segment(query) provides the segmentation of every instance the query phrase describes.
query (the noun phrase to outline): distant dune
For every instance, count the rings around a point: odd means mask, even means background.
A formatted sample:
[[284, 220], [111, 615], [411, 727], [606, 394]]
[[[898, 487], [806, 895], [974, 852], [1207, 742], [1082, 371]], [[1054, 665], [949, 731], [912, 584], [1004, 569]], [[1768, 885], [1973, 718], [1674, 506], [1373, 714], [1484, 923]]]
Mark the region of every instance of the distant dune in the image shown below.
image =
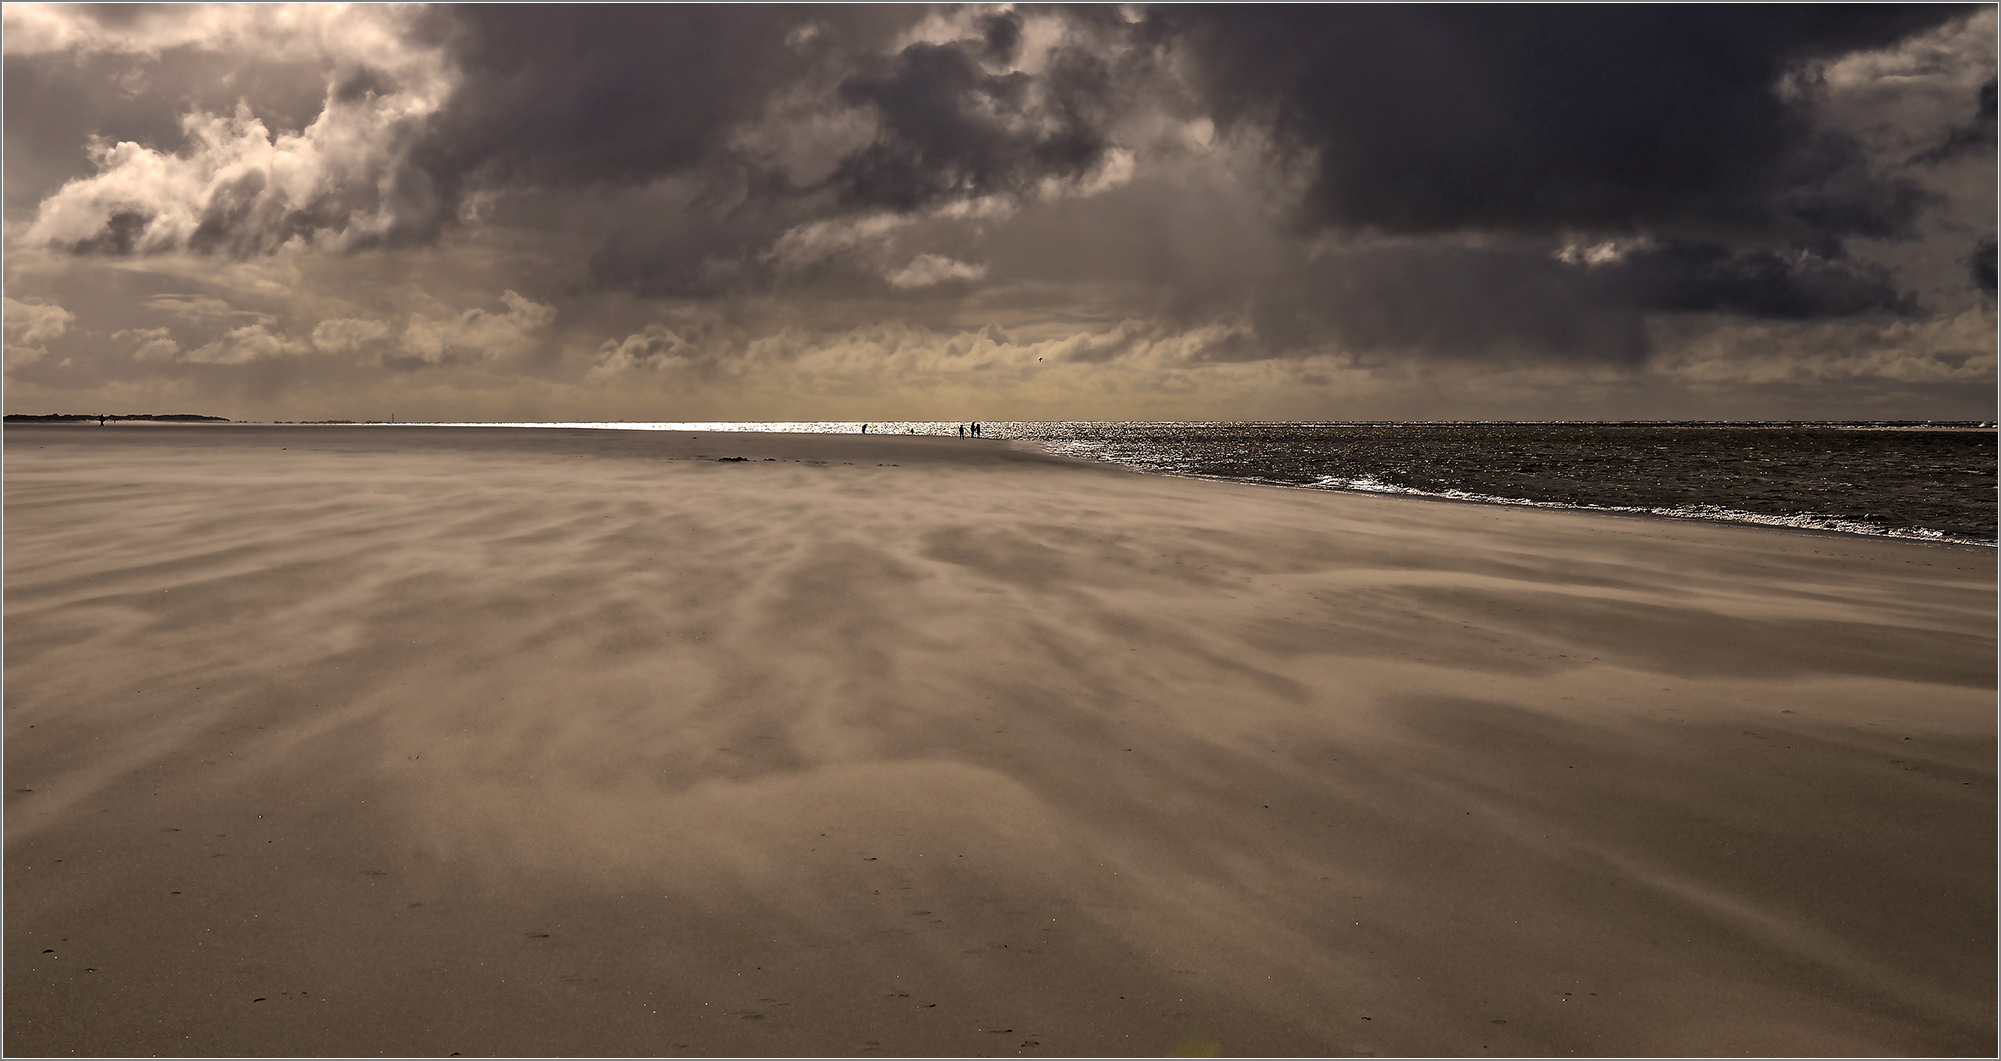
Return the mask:
[[6, 431], [6, 1053], [18, 1055], [1155, 1055], [1988, 1055], [1996, 1045], [1994, 549], [1161, 478], [960, 438], [378, 427], [75, 430], [29, 425]]
[[229, 423], [227, 418], [195, 414], [107, 414], [101, 417], [96, 414], [5, 414], [4, 421], [8, 423], [63, 423], [111, 421], [129, 421]]

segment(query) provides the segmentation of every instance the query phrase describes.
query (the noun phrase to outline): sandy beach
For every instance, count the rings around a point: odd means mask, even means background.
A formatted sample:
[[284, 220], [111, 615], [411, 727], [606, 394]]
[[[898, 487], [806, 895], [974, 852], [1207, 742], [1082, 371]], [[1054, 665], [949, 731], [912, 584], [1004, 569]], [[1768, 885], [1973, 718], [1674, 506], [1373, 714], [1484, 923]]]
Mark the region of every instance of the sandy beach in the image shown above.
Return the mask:
[[1990, 549], [1687, 522], [1303, 491], [1147, 476], [974, 439], [481, 429], [60, 426], [5, 430], [5, 1052], [15, 1055], [411, 1055], [1992, 1054], [1996, 1047], [1996, 553]]

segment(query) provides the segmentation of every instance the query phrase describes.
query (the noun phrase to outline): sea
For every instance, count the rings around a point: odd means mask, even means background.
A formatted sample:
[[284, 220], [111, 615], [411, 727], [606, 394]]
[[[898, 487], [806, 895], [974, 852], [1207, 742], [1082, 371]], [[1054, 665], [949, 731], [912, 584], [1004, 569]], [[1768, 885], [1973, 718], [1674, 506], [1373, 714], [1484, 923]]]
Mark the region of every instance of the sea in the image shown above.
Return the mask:
[[[1115, 463], [1147, 473], [1263, 484], [1283, 488], [1417, 496], [1478, 503], [1643, 514], [1668, 518], [1769, 525], [1994, 547], [1997, 535], [1997, 431], [1993, 422], [1001, 422], [981, 423], [982, 438], [1024, 441], [1065, 456]], [[519, 425], [671, 430], [857, 432], [860, 422], [583, 423]], [[958, 422], [871, 422], [871, 433], [957, 435]]]

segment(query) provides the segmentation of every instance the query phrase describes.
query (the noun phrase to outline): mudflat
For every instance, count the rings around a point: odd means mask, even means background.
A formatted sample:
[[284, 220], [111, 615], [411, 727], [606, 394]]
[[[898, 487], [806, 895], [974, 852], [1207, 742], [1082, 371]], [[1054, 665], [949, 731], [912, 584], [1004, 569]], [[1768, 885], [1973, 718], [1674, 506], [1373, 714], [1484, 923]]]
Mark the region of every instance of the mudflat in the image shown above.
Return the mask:
[[86, 426], [5, 429], [5, 1050], [12, 1054], [1731, 1054], [1992, 1054], [1996, 1047], [1996, 554], [1990, 549], [1149, 477], [970, 439], [486, 429]]

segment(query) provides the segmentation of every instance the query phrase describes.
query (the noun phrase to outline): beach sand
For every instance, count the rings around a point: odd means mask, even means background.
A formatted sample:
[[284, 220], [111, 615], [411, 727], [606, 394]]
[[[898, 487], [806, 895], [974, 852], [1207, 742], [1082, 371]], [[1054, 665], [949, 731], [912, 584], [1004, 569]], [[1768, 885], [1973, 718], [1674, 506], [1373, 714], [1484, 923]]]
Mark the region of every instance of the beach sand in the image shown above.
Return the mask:
[[1141, 475], [970, 439], [478, 429], [89, 426], [5, 430], [5, 1050], [10, 1054], [1681, 1054], [1973, 1054], [1996, 1050], [1995, 551], [1725, 525], [1302, 491]]

